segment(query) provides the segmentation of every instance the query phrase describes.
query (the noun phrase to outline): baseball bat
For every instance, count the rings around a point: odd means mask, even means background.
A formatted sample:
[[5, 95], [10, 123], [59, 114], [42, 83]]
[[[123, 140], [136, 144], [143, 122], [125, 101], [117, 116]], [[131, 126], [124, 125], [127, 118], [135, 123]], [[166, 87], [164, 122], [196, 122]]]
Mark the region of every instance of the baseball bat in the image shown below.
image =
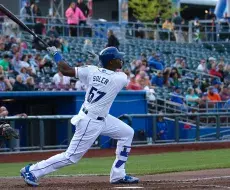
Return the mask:
[[1, 4], [0, 5], [0, 11], [7, 16], [16, 23], [22, 28], [26, 31], [30, 33], [32, 35], [45, 46], [45, 48], [49, 47], [50, 46], [39, 37], [30, 29], [18, 18], [11, 12], [5, 7]]

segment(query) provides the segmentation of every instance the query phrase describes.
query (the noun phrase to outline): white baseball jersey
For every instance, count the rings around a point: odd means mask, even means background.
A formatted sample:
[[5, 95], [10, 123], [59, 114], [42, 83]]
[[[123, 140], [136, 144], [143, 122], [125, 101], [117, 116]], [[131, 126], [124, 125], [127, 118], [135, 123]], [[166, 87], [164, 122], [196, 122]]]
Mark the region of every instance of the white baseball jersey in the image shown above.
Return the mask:
[[115, 98], [120, 91], [124, 86], [127, 86], [128, 82], [127, 76], [125, 73], [121, 72], [116, 72], [102, 68], [99, 68], [95, 66], [86, 66], [82, 67], [77, 67], [75, 68], [76, 72], [76, 77], [87, 86], [85, 100], [82, 106], [83, 107], [93, 114], [102, 117], [106, 117], [109, 112], [111, 106]]

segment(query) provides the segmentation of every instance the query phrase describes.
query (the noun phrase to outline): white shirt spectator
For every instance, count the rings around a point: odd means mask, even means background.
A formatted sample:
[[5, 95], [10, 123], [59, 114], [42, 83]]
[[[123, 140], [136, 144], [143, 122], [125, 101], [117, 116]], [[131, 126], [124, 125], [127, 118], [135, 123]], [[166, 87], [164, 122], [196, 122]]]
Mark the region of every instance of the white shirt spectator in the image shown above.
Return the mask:
[[86, 85], [79, 80], [78, 80], [75, 85], [76, 90], [79, 91], [86, 91], [87, 87]]
[[69, 85], [70, 83], [70, 77], [66, 76], [64, 76], [59, 72], [57, 73], [53, 76], [53, 81], [55, 84], [56, 85]]
[[198, 66], [196, 70], [202, 72], [207, 72], [207, 70], [205, 60], [201, 60], [199, 65]]
[[24, 61], [20, 61], [20, 67], [23, 68], [21, 67], [29, 68], [30, 67], [29, 63], [28, 63]]

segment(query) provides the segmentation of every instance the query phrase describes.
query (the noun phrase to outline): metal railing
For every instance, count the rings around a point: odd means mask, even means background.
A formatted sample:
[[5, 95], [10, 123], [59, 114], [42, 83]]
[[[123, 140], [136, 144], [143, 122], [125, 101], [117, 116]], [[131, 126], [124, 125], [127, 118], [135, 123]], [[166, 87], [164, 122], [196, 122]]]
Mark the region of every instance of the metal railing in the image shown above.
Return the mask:
[[2, 118], [2, 120], [7, 121], [9, 121], [11, 126], [14, 128], [15, 128], [15, 122], [19, 120], [30, 121], [38, 120], [39, 122], [39, 146], [32, 146], [20, 147], [18, 140], [11, 140], [10, 145], [9, 143], [10, 148], [0, 148], [0, 151], [12, 151], [31, 150], [36, 150], [53, 149], [58, 148], [58, 149], [67, 147], [67, 145], [55, 145], [51, 146], [49, 145], [45, 145], [45, 132], [44, 127], [45, 129], [44, 122], [46, 120], [67, 120], [68, 122], [68, 124], [66, 128], [67, 130], [67, 139], [68, 145], [72, 138], [72, 124], [68, 121], [74, 116], [70, 115], [63, 115], [51, 116], [45, 115], [43, 116], [29, 116], [25, 118], [20, 117], [16, 116], [9, 116], [11, 117]]
[[[152, 119], [152, 126], [147, 129], [146, 134], [146, 139], [145, 143], [150, 144], [156, 143], [177, 142], [201, 141], [218, 140], [218, 141], [223, 140], [229, 140], [230, 138], [225, 138], [230, 136], [228, 135], [230, 134], [224, 135], [227, 132], [229, 132], [230, 126], [224, 126], [224, 127], [220, 125], [221, 123], [222, 118], [224, 118], [230, 120], [230, 112], [223, 112], [221, 113], [197, 113], [175, 114], [169, 114], [165, 113], [161, 114], [127, 114], [120, 116], [120, 119], [127, 121], [130, 126], [132, 126], [132, 122], [134, 118], [137, 119], [146, 118]], [[165, 139], [163, 140], [158, 137], [158, 132], [157, 118], [159, 117], [163, 117], [165, 121], [166, 120], [170, 120], [174, 122], [175, 126], [174, 131], [174, 139]], [[185, 138], [187, 139], [180, 138], [180, 129], [179, 125], [181, 124], [188, 125], [192, 127], [195, 131], [195, 135], [194, 138]], [[201, 130], [202, 130], [208, 127], [202, 127], [201, 125], [202, 121], [202, 117], [207, 119], [211, 118], [213, 117], [215, 118], [215, 122], [213, 126], [211, 128], [215, 129], [215, 132], [208, 132], [204, 135], [201, 135]], [[195, 122], [191, 123], [185, 121], [183, 121], [179, 118], [184, 118], [186, 117], [190, 117]], [[151, 129], [152, 130], [151, 132], [147, 131]], [[168, 126], [169, 128], [173, 126]], [[224, 129], [226, 130], [221, 130]]]
[[[194, 42], [228, 42], [230, 39], [229, 33], [230, 29], [229, 25], [227, 21], [215, 21], [215, 26], [213, 31], [210, 30], [214, 28], [209, 25], [213, 22], [210, 20], [200, 20], [200, 27], [204, 29], [199, 29], [194, 25], [194, 21], [191, 21], [187, 24], [179, 25], [175, 25], [173, 30], [168, 30], [162, 28], [163, 23], [159, 24], [148, 23], [144, 22], [143, 23], [135, 22], [120, 23], [118, 22], [103, 22], [99, 20], [89, 18], [86, 20], [86, 24], [76, 26], [79, 36], [85, 36], [84, 30], [91, 30], [93, 37], [99, 32], [98, 37], [106, 38], [107, 30], [112, 27], [119, 27], [119, 33], [123, 33], [127, 37], [131, 38], [133, 37], [137, 37], [145, 39], [150, 39], [158, 41], [174, 41], [182, 43], [187, 42], [191, 43]], [[52, 26], [54, 26], [59, 29], [60, 35], [65, 36], [69, 36], [69, 26], [66, 18], [46, 17], [32, 17], [33, 20], [39, 18], [43, 20], [47, 32]], [[25, 23], [33, 28], [34, 23], [32, 22]], [[5, 17], [2, 17], [3, 20], [9, 18]], [[0, 23], [2, 27], [5, 23]]]
[[[180, 114], [176, 113], [172, 114], [137, 114], [123, 115], [118, 118], [125, 121], [132, 127], [133, 118], [142, 118], [146, 119], [142, 126], [146, 134], [146, 140], [139, 140], [137, 139], [133, 141], [133, 144], [146, 144], [172, 142], [202, 141], [207, 140], [224, 140], [229, 139], [228, 136], [229, 136], [228, 131], [230, 131], [230, 126], [227, 125], [223, 126], [221, 124], [222, 120], [225, 119], [230, 120], [230, 112], [223, 112], [219, 113], [192, 113]], [[68, 145], [71, 140], [73, 134], [72, 130], [72, 126], [70, 122], [68, 122], [66, 129], [67, 131], [67, 144], [49, 145], [45, 144], [45, 128], [44, 121], [49, 120], [62, 120], [69, 121], [72, 116], [73, 115], [61, 115], [51, 116], [45, 115], [43, 116], [29, 116], [26, 118], [21, 118], [17, 116], [8, 117], [4, 118], [5, 121], [9, 121], [12, 127], [15, 128], [15, 122], [21, 120], [28, 121], [32, 121], [36, 120], [39, 121], [39, 134], [36, 134], [37, 138], [39, 135], [39, 144], [34, 146], [35, 145], [27, 146], [20, 146], [19, 140], [10, 140], [9, 147], [1, 148], [0, 152], [19, 151], [45, 150], [58, 149], [65, 149]], [[174, 127], [173, 131], [175, 139], [166, 139], [162, 140], [158, 138], [158, 134], [157, 133], [158, 129], [157, 120], [158, 117], [164, 117], [167, 121], [171, 121], [171, 123], [168, 127]], [[192, 126], [195, 131], [196, 136], [193, 138], [180, 138], [180, 124]], [[200, 130], [206, 127], [202, 123], [204, 119], [208, 119], [210, 118], [215, 118], [215, 122], [212, 127], [215, 131], [215, 133], [211, 132], [200, 136]], [[98, 143], [97, 139], [91, 148], [100, 148], [102, 145]], [[148, 118], [152, 118], [152, 123], [147, 122]], [[181, 119], [187, 117], [191, 119], [188, 121]], [[29, 137], [34, 139], [34, 136]], [[221, 130], [224, 128], [226, 130]]]

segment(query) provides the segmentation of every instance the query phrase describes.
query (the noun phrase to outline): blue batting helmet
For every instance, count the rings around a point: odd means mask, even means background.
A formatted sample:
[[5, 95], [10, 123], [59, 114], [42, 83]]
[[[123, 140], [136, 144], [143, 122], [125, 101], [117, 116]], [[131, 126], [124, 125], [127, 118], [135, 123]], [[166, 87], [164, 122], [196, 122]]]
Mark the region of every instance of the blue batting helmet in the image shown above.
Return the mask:
[[103, 67], [104, 67], [112, 60], [116, 59], [120, 59], [122, 62], [123, 60], [124, 53], [123, 52], [119, 52], [117, 48], [113, 47], [108, 47], [104, 49], [100, 52], [99, 57], [99, 59]]

